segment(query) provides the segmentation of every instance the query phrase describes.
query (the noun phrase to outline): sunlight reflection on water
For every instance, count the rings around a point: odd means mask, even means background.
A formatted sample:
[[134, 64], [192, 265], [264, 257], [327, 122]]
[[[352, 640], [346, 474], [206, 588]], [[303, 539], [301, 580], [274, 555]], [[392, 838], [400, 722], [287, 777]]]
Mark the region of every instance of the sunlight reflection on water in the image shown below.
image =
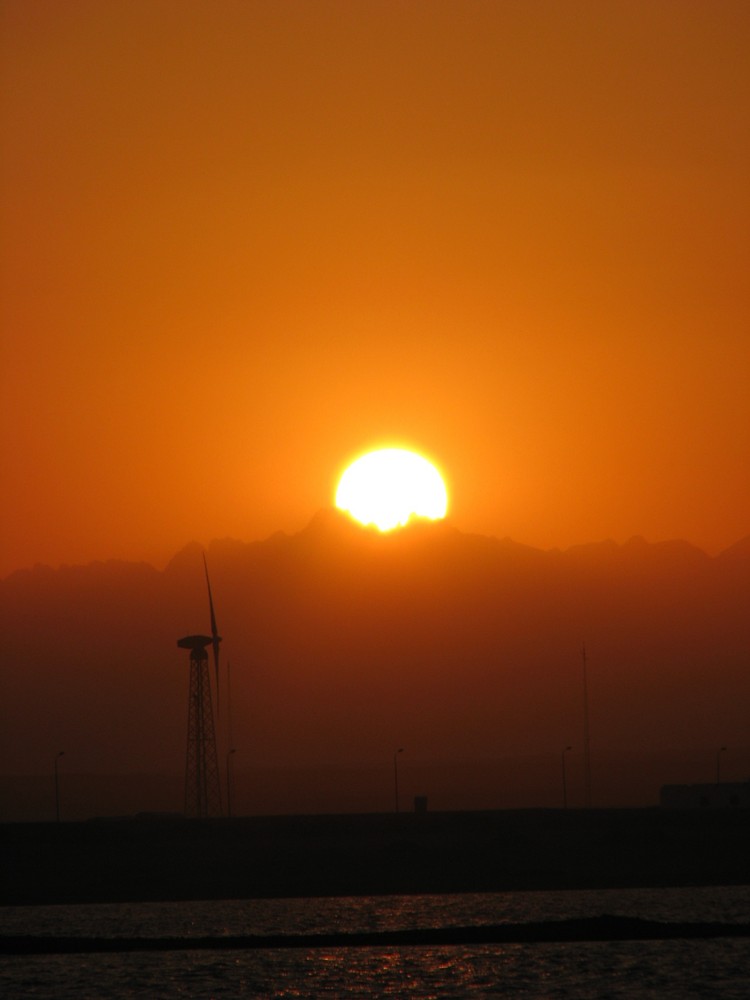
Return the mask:
[[244, 996], [270, 998], [364, 997], [463, 998], [519, 995], [531, 999], [574, 997], [583, 1000], [606, 997], [614, 1000], [707, 998], [746, 999], [750, 944], [743, 940], [716, 941], [624, 942], [494, 946], [343, 949], [301, 951], [219, 952], [75, 956], [45, 956], [7, 959], [0, 969], [0, 987], [5, 997], [22, 998], [55, 996], [61, 1000], [110, 998], [114, 1000], [147, 996], [176, 996], [205, 1000]]

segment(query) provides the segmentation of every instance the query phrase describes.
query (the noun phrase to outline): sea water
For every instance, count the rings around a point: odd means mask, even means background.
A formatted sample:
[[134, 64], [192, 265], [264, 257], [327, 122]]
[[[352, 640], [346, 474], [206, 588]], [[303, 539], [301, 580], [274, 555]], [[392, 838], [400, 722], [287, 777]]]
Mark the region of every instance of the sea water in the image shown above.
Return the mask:
[[[285, 949], [212, 950], [9, 956], [0, 959], [0, 995], [6, 998], [121, 998], [146, 997], [213, 998], [245, 997], [274, 998], [359, 997], [470, 998], [502, 996], [532, 998], [746, 998], [750, 996], [750, 938], [717, 938], [702, 940], [676, 940], [470, 945], [343, 947]], [[750, 922], [750, 886], [702, 888], [364, 897], [28, 907], [0, 908], [0, 933], [94, 937], [222, 937], [227, 935], [353, 932], [531, 922], [612, 914], [667, 921]]]

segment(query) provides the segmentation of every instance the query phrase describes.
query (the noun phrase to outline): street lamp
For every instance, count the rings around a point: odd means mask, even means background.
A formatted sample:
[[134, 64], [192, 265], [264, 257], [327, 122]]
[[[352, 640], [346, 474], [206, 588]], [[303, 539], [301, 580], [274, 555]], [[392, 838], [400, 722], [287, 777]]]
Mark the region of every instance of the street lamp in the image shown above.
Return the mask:
[[727, 750], [726, 746], [722, 746], [717, 752], [716, 757], [716, 783], [717, 785], [721, 783], [720, 766], [721, 758], [721, 754], [726, 752]]
[[55, 796], [56, 806], [56, 822], [60, 822], [60, 808], [59, 785], [59, 780], [58, 763], [60, 758], [64, 756], [64, 751], [59, 751], [56, 755], [54, 761]]
[[226, 776], [227, 798], [227, 816], [231, 818], [232, 812], [232, 780], [231, 761], [232, 755], [236, 753], [236, 748], [230, 748], [226, 757]]
[[563, 808], [567, 810], [567, 790], [566, 767], [566, 753], [572, 750], [572, 746], [566, 746], [563, 750], [561, 754], [562, 781], [563, 801]]
[[404, 748], [400, 748], [395, 751], [393, 756], [394, 768], [395, 805], [395, 810], [397, 814], [399, 811], [399, 798], [398, 775], [398, 755], [403, 753]]

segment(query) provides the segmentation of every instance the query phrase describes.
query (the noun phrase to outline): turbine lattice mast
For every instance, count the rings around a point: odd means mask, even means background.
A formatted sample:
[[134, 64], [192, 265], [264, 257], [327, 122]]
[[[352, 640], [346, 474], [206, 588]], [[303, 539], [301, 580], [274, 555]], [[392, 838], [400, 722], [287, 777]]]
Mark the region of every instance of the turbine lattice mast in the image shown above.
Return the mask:
[[190, 674], [188, 708], [188, 727], [185, 780], [185, 797], [184, 808], [186, 816], [200, 818], [222, 815], [221, 792], [214, 721], [212, 688], [207, 651], [208, 645], [212, 646], [215, 671], [216, 698], [218, 711], [219, 685], [219, 646], [222, 641], [217, 629], [209, 577], [204, 555], [204, 564], [208, 594], [211, 626], [211, 635], [190, 635], [178, 640], [177, 646], [190, 651]]
[[222, 812], [220, 784], [213, 712], [210, 672], [205, 647], [192, 647], [190, 658], [190, 673], [184, 809], [186, 816], [197, 818], [220, 816]]

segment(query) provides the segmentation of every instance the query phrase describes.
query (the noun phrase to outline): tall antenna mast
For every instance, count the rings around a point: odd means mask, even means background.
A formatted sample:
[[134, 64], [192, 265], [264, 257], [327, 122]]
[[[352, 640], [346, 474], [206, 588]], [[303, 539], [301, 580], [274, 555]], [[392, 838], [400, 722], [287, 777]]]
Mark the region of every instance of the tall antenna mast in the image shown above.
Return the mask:
[[589, 716], [587, 670], [587, 656], [585, 642], [582, 647], [583, 685], [583, 715], [584, 737], [585, 803], [586, 808], [591, 808], [591, 769], [590, 746]]
[[227, 727], [228, 747], [230, 751], [233, 749], [232, 724], [231, 717], [231, 671], [230, 662], [227, 660], [227, 691], [226, 695], [227, 705]]
[[227, 817], [231, 818], [232, 814], [233, 784], [233, 767], [232, 769], [233, 756], [236, 751], [233, 741], [231, 715], [231, 671], [230, 662], [227, 661], [226, 685], [227, 717], [226, 778], [226, 787]]

